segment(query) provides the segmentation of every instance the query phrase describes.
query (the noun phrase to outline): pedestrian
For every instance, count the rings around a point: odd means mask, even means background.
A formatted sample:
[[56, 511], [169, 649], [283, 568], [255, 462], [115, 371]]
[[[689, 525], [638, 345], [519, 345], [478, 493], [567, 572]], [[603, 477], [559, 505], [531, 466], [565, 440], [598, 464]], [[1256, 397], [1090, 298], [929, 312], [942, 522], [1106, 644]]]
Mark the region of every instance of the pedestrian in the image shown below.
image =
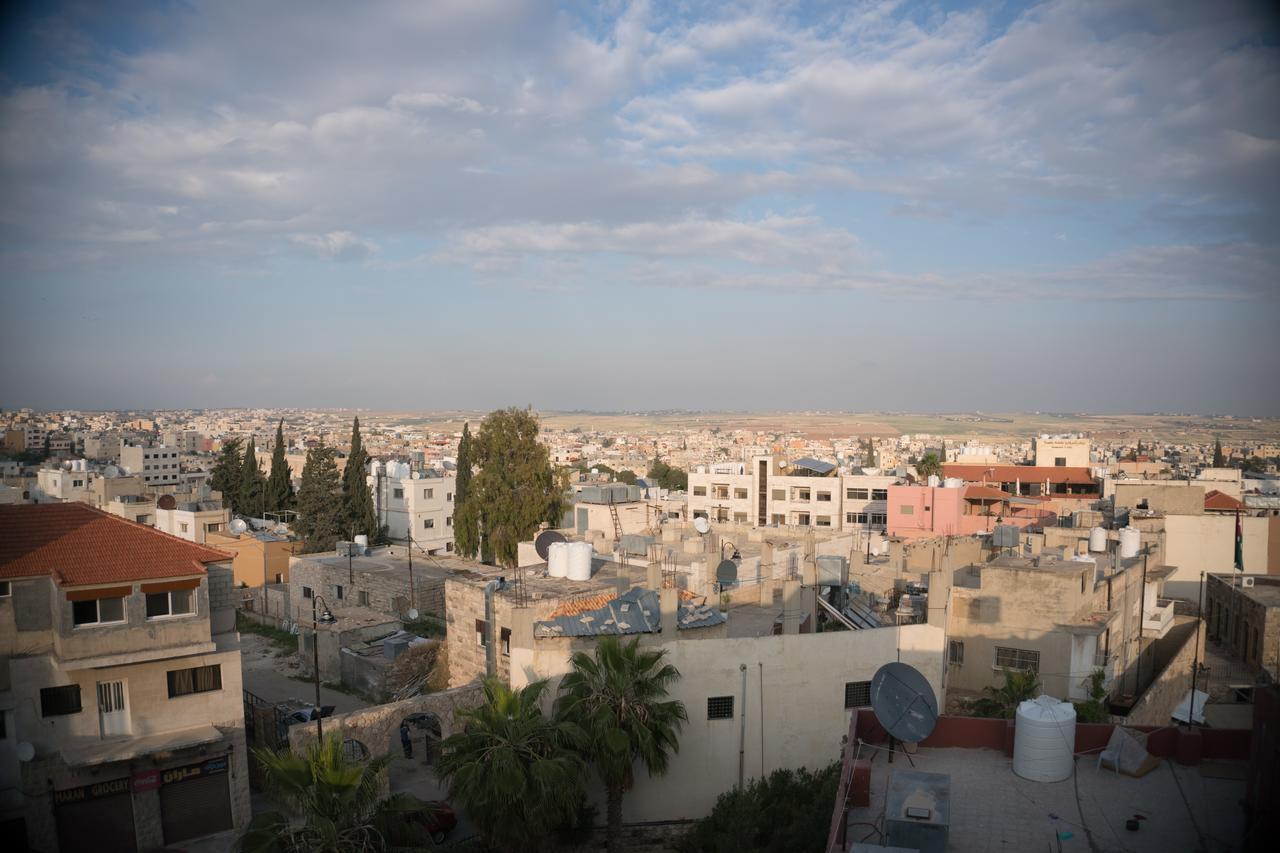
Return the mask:
[[405, 758], [412, 758], [413, 754], [412, 743], [409, 728], [407, 722], [402, 721], [399, 732]]

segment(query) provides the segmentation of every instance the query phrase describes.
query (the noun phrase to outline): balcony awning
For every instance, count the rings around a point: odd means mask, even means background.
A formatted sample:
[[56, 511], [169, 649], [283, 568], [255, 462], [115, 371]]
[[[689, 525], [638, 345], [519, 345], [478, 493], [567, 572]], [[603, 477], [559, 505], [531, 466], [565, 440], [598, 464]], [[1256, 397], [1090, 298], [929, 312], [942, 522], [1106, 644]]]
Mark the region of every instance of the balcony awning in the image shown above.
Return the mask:
[[131, 760], [143, 756], [178, 751], [221, 741], [224, 737], [221, 731], [212, 725], [204, 725], [141, 737], [124, 737], [113, 739], [84, 741], [64, 747], [61, 751], [62, 758], [69, 767], [84, 767]]

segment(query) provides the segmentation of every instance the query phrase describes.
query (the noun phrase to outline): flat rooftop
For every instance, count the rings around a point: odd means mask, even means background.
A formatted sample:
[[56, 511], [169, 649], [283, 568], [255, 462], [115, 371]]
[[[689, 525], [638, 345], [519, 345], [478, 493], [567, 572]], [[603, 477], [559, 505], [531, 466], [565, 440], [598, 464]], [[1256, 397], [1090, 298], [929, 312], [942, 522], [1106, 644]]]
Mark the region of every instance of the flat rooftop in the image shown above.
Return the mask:
[[[999, 751], [986, 749], [920, 749], [912, 757], [914, 768], [900, 752], [889, 765], [885, 751], [863, 744], [862, 757], [871, 759], [872, 774], [870, 807], [849, 809], [846, 849], [856, 842], [879, 842], [889, 773], [895, 770], [948, 774], [951, 781], [949, 851], [1062, 851], [1066, 853], [1093, 853], [1100, 850], [1169, 853], [1175, 851], [1240, 849], [1244, 831], [1244, 816], [1239, 802], [1245, 795], [1244, 762], [1207, 761], [1196, 767], [1183, 767], [1167, 759], [1141, 779], [1116, 774], [1114, 770], [1096, 769], [1096, 758], [1087, 755], [1076, 758], [1074, 777], [1057, 783], [1033, 782], [1014, 775], [1009, 758]], [[1125, 820], [1143, 814], [1138, 832], [1126, 830]]]

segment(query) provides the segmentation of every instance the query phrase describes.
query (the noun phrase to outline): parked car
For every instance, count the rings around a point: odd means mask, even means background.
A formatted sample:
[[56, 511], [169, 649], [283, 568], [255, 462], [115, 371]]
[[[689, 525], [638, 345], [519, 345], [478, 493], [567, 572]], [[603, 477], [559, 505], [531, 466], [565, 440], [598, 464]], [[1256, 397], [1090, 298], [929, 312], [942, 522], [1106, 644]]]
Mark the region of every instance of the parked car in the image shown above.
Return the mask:
[[332, 705], [326, 705], [320, 706], [318, 710], [315, 705], [311, 705], [294, 711], [286, 716], [286, 722], [289, 726], [299, 723], [313, 722], [318, 718], [324, 718], [332, 716], [336, 707]]
[[457, 825], [457, 819], [456, 812], [446, 801], [423, 801], [421, 809], [405, 812], [405, 819], [426, 830], [434, 844], [440, 844], [444, 842], [447, 836]]

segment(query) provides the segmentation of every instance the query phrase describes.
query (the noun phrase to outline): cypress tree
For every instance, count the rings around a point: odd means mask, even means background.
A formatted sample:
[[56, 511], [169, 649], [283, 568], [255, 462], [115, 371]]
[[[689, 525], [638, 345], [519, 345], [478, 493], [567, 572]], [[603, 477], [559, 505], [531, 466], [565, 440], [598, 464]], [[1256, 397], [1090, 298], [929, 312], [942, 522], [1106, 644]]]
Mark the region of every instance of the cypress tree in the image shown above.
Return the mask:
[[267, 486], [267, 508], [275, 512], [294, 509], [295, 499], [290, 470], [285, 457], [285, 443], [282, 429], [283, 419], [278, 424], [272, 456], [271, 468]]
[[241, 452], [242, 441], [239, 437], [224, 441], [217, 461], [211, 471], [210, 486], [221, 493], [224, 504], [234, 511], [238, 511], [240, 499], [241, 467], [242, 467]]
[[1212, 463], [1212, 467], [1217, 468], [1225, 467], [1225, 461], [1222, 447], [1220, 439], [1216, 439], [1213, 455]]
[[266, 479], [256, 455], [255, 439], [251, 435], [242, 459], [239, 492], [238, 512], [260, 518], [266, 509], [264, 502], [266, 495]]
[[303, 553], [321, 552], [333, 549], [345, 525], [340, 482], [333, 448], [322, 445], [308, 451], [297, 499], [299, 516], [296, 523], [296, 528], [303, 541]]
[[474, 557], [478, 550], [479, 543], [478, 516], [468, 504], [468, 497], [471, 491], [472, 469], [472, 437], [469, 430], [469, 424], [464, 423], [464, 428], [458, 451], [455, 489], [454, 494], [455, 501], [454, 526], [455, 549], [462, 555], [469, 558]]
[[344, 516], [349, 535], [364, 534], [375, 540], [381, 539], [381, 531], [374, 508], [371, 491], [366, 478], [368, 458], [363, 446], [358, 417], [353, 420], [351, 448], [343, 474], [342, 491]]

